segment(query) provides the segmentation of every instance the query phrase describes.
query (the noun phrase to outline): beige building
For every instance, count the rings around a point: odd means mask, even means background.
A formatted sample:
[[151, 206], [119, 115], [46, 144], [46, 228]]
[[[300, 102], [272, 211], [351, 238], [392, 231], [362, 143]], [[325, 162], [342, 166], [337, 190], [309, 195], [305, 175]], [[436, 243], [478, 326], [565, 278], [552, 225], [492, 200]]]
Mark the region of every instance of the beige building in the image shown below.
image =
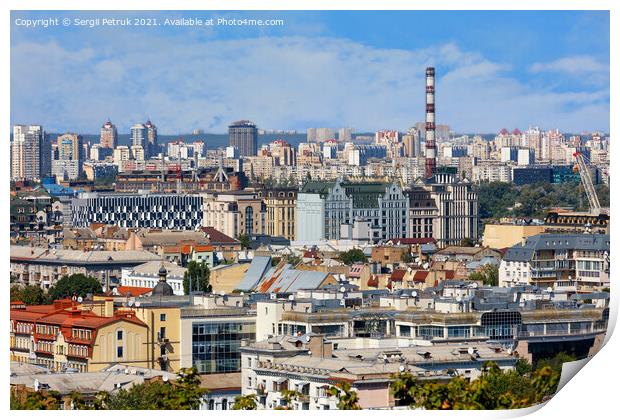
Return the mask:
[[238, 238], [241, 233], [249, 236], [258, 235], [262, 235], [266, 233], [266, 207], [262, 200], [256, 192], [250, 191], [240, 191], [235, 193], [211, 193], [202, 195], [204, 199], [203, 212], [203, 226], [210, 226], [230, 237], [234, 238]]
[[296, 214], [297, 192], [297, 188], [279, 188], [260, 191], [257, 195], [263, 199], [266, 206], [266, 234], [270, 236], [280, 236], [292, 241], [296, 240]]
[[508, 248], [522, 241], [522, 239], [544, 232], [545, 227], [540, 225], [527, 225], [505, 224], [486, 224], [483, 235], [483, 246], [497, 249]]

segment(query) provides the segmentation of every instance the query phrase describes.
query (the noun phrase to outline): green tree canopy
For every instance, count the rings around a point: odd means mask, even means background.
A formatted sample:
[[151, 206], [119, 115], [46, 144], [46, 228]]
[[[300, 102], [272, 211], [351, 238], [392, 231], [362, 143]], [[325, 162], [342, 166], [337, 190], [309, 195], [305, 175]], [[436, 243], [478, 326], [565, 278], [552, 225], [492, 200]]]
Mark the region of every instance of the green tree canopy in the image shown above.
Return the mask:
[[397, 376], [391, 386], [391, 390], [400, 405], [407, 405], [412, 407], [429, 409], [481, 409], [485, 410], [525, 408], [543, 401], [555, 392], [559, 379], [559, 374], [546, 365], [531, 374], [523, 363], [519, 369], [505, 371], [501, 369], [494, 362], [486, 362], [483, 367], [483, 371], [480, 377], [470, 381], [460, 376], [455, 377], [445, 384], [436, 381], [418, 380], [406, 371]]
[[168, 381], [153, 381], [135, 385], [128, 389], [123, 389], [112, 395], [104, 394], [97, 396], [102, 408], [113, 410], [177, 410], [198, 409], [202, 399], [209, 390], [200, 386], [200, 377], [196, 368], [180, 369], [178, 380], [174, 382]]
[[494, 286], [499, 286], [499, 266], [492, 264], [484, 264], [479, 270], [474, 272], [469, 275], [469, 280], [474, 281], [481, 282], [485, 285]]
[[87, 276], [83, 274], [72, 274], [72, 275], [61, 278], [48, 292], [52, 300], [61, 299], [67, 297], [71, 298], [73, 295], [85, 297], [89, 293], [95, 294], [102, 293], [102, 286], [100, 282], [93, 277]]
[[358, 262], [367, 262], [368, 260], [366, 256], [361, 249], [355, 248], [350, 250], [340, 253], [339, 257], [342, 262], [346, 265], [351, 265]]
[[250, 237], [247, 235], [242, 233], [238, 235], [237, 240], [240, 242], [242, 249], [250, 249], [251, 241]]
[[210, 270], [206, 262], [189, 261], [186, 272], [185, 271], [183, 282], [184, 292], [187, 296], [190, 291], [190, 279], [191, 277], [192, 291], [212, 292], [212, 287], [209, 282], [210, 274]]
[[41, 287], [32, 285], [23, 286], [13, 285], [10, 290], [10, 301], [21, 301], [28, 305], [35, 305], [46, 304], [50, 302], [50, 297], [45, 293]]
[[328, 395], [334, 396], [338, 398], [337, 408], [341, 410], [360, 410], [359, 399], [357, 392], [353, 390], [350, 383], [346, 382], [341, 382], [336, 385], [331, 387], [328, 391]]
[[245, 395], [235, 396], [234, 403], [232, 407], [233, 410], [257, 410], [257, 405], [256, 396], [254, 393], [249, 395]]

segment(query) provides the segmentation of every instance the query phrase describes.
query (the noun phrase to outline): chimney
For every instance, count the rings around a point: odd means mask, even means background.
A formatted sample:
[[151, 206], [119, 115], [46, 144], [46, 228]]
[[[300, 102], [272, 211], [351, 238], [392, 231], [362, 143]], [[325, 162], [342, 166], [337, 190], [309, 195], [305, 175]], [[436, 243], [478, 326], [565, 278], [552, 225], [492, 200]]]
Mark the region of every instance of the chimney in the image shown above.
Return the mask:
[[425, 154], [426, 158], [425, 165], [425, 175], [427, 179], [431, 179], [436, 169], [436, 153], [437, 155], [435, 139], [435, 67], [428, 67], [426, 70], [426, 116], [425, 149]]
[[306, 348], [310, 351], [310, 356], [323, 359], [332, 357], [333, 346], [331, 342], [325, 340], [324, 335], [313, 334], [307, 336], [310, 338]]

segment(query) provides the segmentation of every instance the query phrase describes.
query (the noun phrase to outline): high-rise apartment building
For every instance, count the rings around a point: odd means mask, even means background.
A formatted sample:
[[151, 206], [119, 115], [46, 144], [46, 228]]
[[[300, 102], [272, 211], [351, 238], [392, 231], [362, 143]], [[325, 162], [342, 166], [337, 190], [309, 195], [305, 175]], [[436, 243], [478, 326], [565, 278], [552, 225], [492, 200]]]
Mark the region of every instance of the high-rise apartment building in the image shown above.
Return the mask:
[[421, 144], [420, 133], [416, 128], [411, 128], [402, 138], [403, 143], [404, 147], [404, 152], [405, 156], [410, 158], [415, 157], [421, 156]]
[[352, 135], [354, 131], [354, 129], [352, 128], [348, 128], [344, 127], [346, 128], [340, 128], [338, 131], [338, 140], [341, 142], [347, 142], [352, 141]]
[[157, 155], [159, 151], [157, 128], [149, 119], [145, 124], [146, 131], [147, 143], [146, 147], [144, 148], [145, 154], [149, 157]]
[[[44, 175], [46, 171], [42, 171], [41, 155], [49, 157], [51, 153], [51, 147], [45, 140], [43, 131], [41, 125], [15, 125], [13, 128], [13, 142], [11, 146], [11, 179], [20, 181], [29, 180], [38, 180]], [[45, 152], [46, 147], [50, 147], [50, 151]], [[45, 169], [45, 163], [42, 168]], [[47, 163], [49, 166], [49, 159]]]
[[83, 149], [83, 143], [82, 136], [74, 133], [68, 133], [58, 136], [56, 143], [52, 146], [52, 175], [59, 180], [75, 180], [79, 177], [81, 173], [84, 154]]
[[139, 123], [131, 126], [131, 142], [132, 146], [142, 146], [145, 150], [147, 149], [148, 139], [147, 127], [143, 124]]
[[246, 120], [241, 120], [232, 123], [229, 127], [229, 146], [233, 146], [237, 148], [241, 157], [256, 156], [257, 153], [258, 133], [256, 125], [250, 121]]
[[107, 148], [109, 149], [113, 149], [117, 146], [118, 142], [118, 134], [116, 126], [109, 120], [103, 124], [101, 128], [100, 137], [100, 143], [101, 147]]

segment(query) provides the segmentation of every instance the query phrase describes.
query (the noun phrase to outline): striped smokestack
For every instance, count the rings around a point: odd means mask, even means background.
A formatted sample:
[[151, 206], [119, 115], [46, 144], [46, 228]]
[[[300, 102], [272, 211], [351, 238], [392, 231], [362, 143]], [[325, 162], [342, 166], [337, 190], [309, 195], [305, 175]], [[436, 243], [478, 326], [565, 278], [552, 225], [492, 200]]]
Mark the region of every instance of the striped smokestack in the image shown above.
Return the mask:
[[436, 154], [435, 131], [435, 67], [428, 67], [426, 70], [426, 122], [425, 145], [425, 154], [426, 158], [425, 165], [425, 175], [427, 179], [431, 178], [435, 172], [436, 166]]

